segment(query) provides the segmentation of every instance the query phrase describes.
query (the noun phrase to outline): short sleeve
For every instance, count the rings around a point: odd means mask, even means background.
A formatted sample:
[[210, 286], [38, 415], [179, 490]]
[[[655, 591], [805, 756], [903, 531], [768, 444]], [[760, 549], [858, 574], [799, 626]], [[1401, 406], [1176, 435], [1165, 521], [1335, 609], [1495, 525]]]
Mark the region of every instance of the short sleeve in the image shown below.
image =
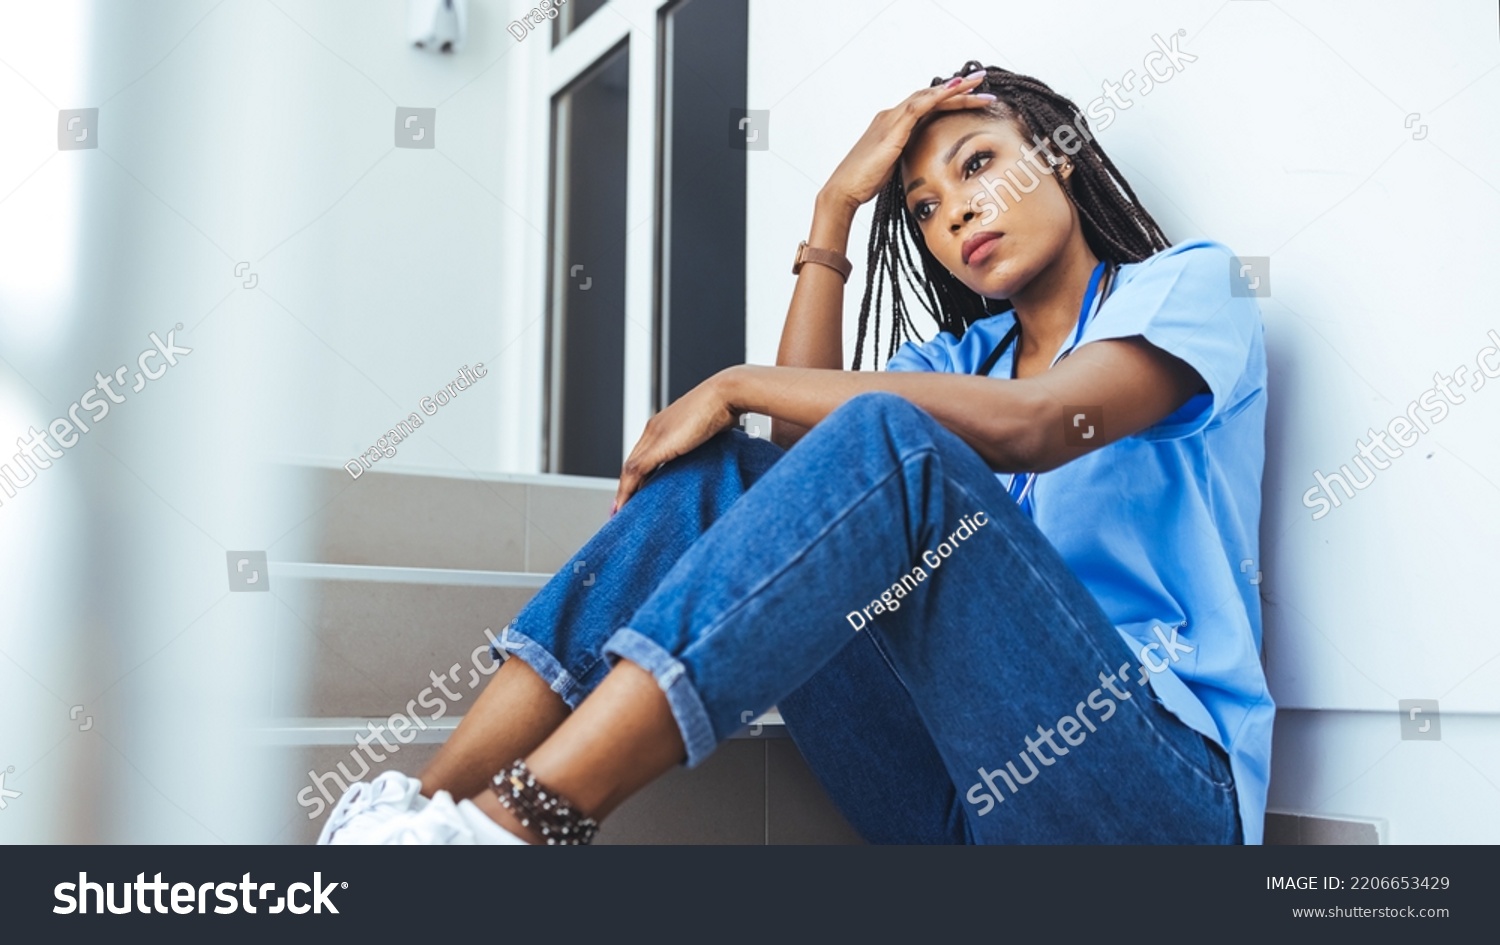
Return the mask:
[[1007, 311], [978, 320], [967, 326], [961, 337], [950, 331], [941, 331], [928, 342], [904, 342], [886, 364], [886, 370], [970, 374], [977, 370], [1003, 341], [1005, 334], [1014, 326], [1014, 313]]
[[951, 355], [956, 340], [949, 332], [943, 332], [931, 340], [919, 344], [911, 341], [904, 342], [887, 362], [884, 369], [890, 371], [931, 372], [951, 373], [955, 370]]
[[1239, 284], [1235, 256], [1221, 244], [1202, 241], [1171, 247], [1140, 263], [1121, 268], [1118, 285], [1085, 331], [1083, 343], [1137, 336], [1192, 366], [1206, 383], [1211, 393], [1197, 395], [1168, 417], [1137, 435], [1147, 439], [1170, 439], [1197, 433], [1259, 389], [1244, 383], [1253, 354], [1263, 343], [1261, 314], [1253, 296], [1234, 294], [1233, 287]]

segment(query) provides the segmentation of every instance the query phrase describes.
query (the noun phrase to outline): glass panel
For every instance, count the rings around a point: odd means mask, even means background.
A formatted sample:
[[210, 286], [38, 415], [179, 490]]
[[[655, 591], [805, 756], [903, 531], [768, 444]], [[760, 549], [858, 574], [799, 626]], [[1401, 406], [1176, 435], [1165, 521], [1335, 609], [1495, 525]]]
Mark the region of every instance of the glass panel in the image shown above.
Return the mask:
[[584, 23], [591, 15], [604, 6], [607, 0], [567, 0], [559, 5], [554, 1], [560, 14], [553, 20], [552, 43], [554, 47], [564, 38]]
[[626, 173], [628, 108], [628, 47], [622, 44], [554, 99], [553, 245], [550, 262], [549, 383], [547, 469], [556, 473], [617, 477], [622, 460], [625, 318]]
[[748, 20], [748, 0], [684, 0], [662, 14], [663, 146], [661, 153], [661, 229], [659, 233], [657, 407], [664, 406], [722, 368], [745, 361], [746, 168], [749, 145], [738, 120], [746, 117]]

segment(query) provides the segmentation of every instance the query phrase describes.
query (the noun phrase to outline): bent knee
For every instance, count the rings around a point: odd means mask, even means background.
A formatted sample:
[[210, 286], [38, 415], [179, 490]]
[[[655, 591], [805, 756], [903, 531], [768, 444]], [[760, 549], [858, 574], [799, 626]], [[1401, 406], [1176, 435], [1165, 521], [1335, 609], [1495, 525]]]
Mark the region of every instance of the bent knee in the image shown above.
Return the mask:
[[867, 430], [876, 426], [886, 427], [904, 423], [933, 423], [931, 416], [908, 400], [896, 394], [883, 391], [873, 391], [859, 394], [851, 398], [827, 416], [824, 422], [839, 425], [847, 424]]
[[767, 468], [783, 454], [784, 450], [767, 440], [749, 435], [738, 429], [731, 428], [722, 431], [687, 453], [667, 463], [656, 478], [682, 475], [699, 476], [720, 472], [728, 468], [759, 472]]

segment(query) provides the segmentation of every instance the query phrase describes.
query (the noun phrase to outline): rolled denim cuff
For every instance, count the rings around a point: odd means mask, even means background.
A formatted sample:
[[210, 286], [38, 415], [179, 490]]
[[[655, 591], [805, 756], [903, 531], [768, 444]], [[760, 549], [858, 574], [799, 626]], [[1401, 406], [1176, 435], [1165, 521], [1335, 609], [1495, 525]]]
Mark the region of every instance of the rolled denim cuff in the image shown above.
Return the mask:
[[655, 641], [627, 627], [619, 630], [606, 641], [601, 651], [606, 658], [615, 657], [627, 659], [651, 673], [666, 696], [670, 710], [679, 728], [687, 752], [686, 767], [693, 768], [706, 759], [715, 749], [717, 742], [709, 716], [683, 664]]
[[[509, 655], [518, 657], [535, 671], [548, 685], [550, 689], [558, 694], [571, 709], [576, 709], [587, 693], [549, 650], [516, 629], [512, 622], [503, 629], [498, 640], [490, 646], [492, 657], [498, 661]], [[504, 649], [505, 656], [499, 652], [500, 647]]]

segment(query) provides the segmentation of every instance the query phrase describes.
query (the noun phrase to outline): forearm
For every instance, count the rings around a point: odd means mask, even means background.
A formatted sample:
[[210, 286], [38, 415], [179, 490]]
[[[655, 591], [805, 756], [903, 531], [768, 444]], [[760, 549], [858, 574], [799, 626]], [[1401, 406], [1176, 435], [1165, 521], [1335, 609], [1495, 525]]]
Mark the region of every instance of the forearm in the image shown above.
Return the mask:
[[1047, 371], [1018, 381], [939, 372], [850, 372], [818, 369], [744, 366], [731, 368], [714, 377], [721, 403], [729, 413], [751, 411], [770, 415], [773, 419], [811, 428], [852, 397], [871, 391], [888, 391], [909, 400], [970, 445], [994, 470], [1006, 472], [1046, 471], [1156, 424], [1184, 405], [1196, 393], [1212, 391], [1193, 367], [1136, 336], [1087, 344]]
[[[843, 368], [842, 325], [844, 281], [838, 273], [825, 265], [807, 264], [802, 267], [795, 285], [781, 336], [776, 362], [778, 366], [837, 369]], [[808, 240], [809, 246], [847, 254], [847, 245], [855, 208], [845, 201], [821, 193], [816, 203], [813, 221]]]
[[1043, 461], [1037, 431], [1045, 422], [1044, 416], [1052, 406], [1035, 385], [1022, 381], [1006, 381], [965, 375], [919, 372], [854, 372], [839, 370], [745, 365], [724, 371], [714, 379], [723, 385], [723, 393], [735, 412], [755, 412], [771, 416], [779, 428], [784, 422], [808, 430], [854, 396], [875, 390], [897, 394], [918, 406], [976, 450], [997, 471], [1028, 471]]
[[[843, 368], [842, 323], [844, 281], [837, 272], [824, 265], [809, 264], [803, 266], [797, 278], [782, 332], [776, 363], [780, 366], [839, 370]], [[847, 253], [848, 238], [856, 206], [821, 191], [815, 204], [814, 217], [808, 239], [809, 246]], [[788, 448], [807, 432], [807, 428], [784, 418], [777, 418], [773, 424], [772, 440]]]

